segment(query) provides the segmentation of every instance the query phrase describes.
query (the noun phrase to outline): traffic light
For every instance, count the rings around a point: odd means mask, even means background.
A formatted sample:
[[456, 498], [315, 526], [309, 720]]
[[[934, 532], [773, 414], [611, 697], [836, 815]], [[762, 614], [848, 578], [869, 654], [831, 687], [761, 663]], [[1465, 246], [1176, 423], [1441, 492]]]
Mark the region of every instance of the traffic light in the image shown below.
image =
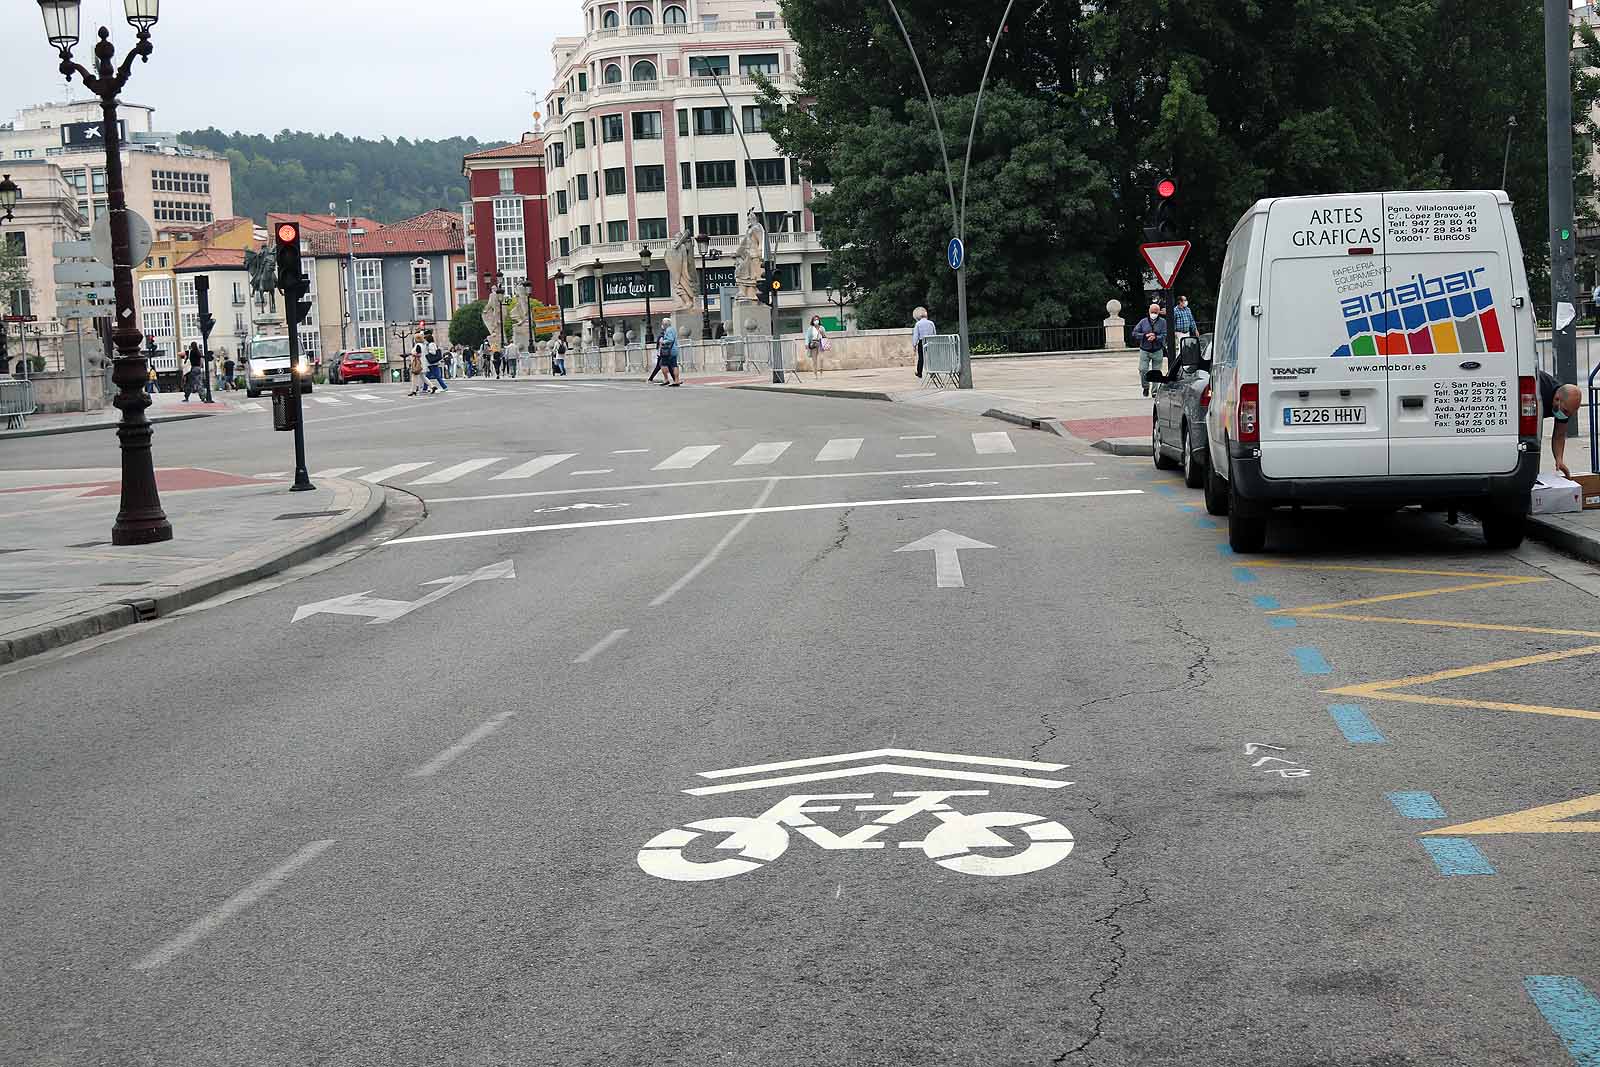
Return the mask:
[[1160, 242], [1171, 241], [1177, 239], [1177, 214], [1175, 200], [1177, 189], [1176, 182], [1170, 178], [1163, 178], [1156, 183], [1157, 201], [1154, 228], [1154, 240]]
[[215, 318], [210, 314], [209, 303], [209, 289], [210, 277], [205, 274], [198, 274], [194, 279], [194, 286], [197, 298], [198, 314], [197, 318], [203, 335], [207, 337], [215, 327]]
[[301, 298], [307, 291], [300, 251], [300, 225], [294, 222], [281, 222], [276, 225], [274, 233], [275, 242], [277, 286], [284, 295], [285, 315], [289, 325], [297, 325], [303, 318], [307, 309], [301, 302]]
[[763, 265], [762, 273], [757, 288], [757, 295], [760, 302], [770, 306], [776, 301], [777, 295], [783, 286], [778, 275], [778, 267], [776, 261], [765, 261]]

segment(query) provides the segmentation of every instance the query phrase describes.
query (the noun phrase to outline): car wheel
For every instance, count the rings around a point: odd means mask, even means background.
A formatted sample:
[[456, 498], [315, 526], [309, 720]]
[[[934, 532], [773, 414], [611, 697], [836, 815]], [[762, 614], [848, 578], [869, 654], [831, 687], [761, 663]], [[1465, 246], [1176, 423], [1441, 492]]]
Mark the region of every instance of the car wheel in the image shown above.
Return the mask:
[[1166, 456], [1164, 452], [1160, 435], [1158, 415], [1153, 411], [1152, 418], [1152, 457], [1155, 468], [1162, 471], [1175, 469], [1178, 464]]
[[1489, 548], [1497, 550], [1514, 550], [1522, 544], [1525, 534], [1526, 517], [1520, 512], [1513, 512], [1497, 509], [1487, 511], [1480, 516], [1485, 541]]
[[1229, 546], [1236, 553], [1259, 553], [1265, 548], [1266, 522], [1266, 509], [1244, 501], [1238, 495], [1236, 485], [1229, 481], [1228, 520]]
[[1205, 474], [1205, 465], [1196, 455], [1193, 449], [1189, 426], [1185, 422], [1182, 434], [1182, 466], [1185, 484], [1189, 489], [1201, 488]]
[[1226, 516], [1229, 512], [1229, 490], [1226, 483], [1211, 465], [1207, 464], [1204, 473], [1204, 495], [1206, 511], [1214, 516]]

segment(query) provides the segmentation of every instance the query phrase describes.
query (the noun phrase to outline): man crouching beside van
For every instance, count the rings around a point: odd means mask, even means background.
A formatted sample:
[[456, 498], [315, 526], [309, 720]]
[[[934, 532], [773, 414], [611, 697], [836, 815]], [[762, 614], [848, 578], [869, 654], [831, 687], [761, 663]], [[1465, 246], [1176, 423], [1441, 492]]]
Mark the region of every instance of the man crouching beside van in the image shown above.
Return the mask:
[[1564, 460], [1570, 420], [1576, 416], [1582, 405], [1583, 399], [1582, 390], [1575, 384], [1560, 384], [1553, 375], [1540, 368], [1537, 377], [1543, 418], [1554, 418], [1554, 424], [1551, 436], [1551, 449], [1556, 469], [1565, 477], [1570, 478], [1571, 474]]

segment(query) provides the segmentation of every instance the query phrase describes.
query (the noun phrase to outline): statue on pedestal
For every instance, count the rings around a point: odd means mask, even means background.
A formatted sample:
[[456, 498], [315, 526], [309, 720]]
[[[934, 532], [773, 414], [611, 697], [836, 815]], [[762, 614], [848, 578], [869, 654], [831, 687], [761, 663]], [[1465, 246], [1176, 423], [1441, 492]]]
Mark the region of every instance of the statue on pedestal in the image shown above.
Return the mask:
[[259, 251], [247, 249], [245, 253], [245, 268], [249, 276], [252, 293], [255, 297], [258, 311], [266, 311], [270, 305], [271, 310], [276, 311], [276, 260], [274, 251], [265, 249]]
[[766, 231], [756, 210], [752, 208], [748, 211], [746, 231], [735, 254], [736, 262], [735, 283], [739, 288], [738, 300], [742, 301], [755, 302], [758, 298], [757, 290], [764, 265], [766, 250]]
[[487, 331], [491, 349], [499, 349], [503, 347], [505, 336], [503, 329], [505, 313], [501, 291], [497, 288], [492, 290], [484, 302], [482, 320]]
[[664, 255], [669, 274], [673, 315], [679, 315], [695, 311], [701, 305], [695, 278], [694, 258], [695, 252], [693, 237], [686, 228], [673, 237]]

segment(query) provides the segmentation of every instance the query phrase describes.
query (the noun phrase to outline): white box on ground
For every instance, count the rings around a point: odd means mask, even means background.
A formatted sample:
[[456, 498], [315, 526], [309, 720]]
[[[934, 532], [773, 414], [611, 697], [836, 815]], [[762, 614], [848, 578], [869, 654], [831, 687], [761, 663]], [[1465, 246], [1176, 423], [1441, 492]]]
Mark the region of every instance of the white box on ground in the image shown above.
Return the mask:
[[1532, 491], [1531, 514], [1553, 514], [1577, 512], [1582, 510], [1581, 488], [1578, 483], [1564, 478], [1557, 474], [1541, 473], [1534, 484]]

